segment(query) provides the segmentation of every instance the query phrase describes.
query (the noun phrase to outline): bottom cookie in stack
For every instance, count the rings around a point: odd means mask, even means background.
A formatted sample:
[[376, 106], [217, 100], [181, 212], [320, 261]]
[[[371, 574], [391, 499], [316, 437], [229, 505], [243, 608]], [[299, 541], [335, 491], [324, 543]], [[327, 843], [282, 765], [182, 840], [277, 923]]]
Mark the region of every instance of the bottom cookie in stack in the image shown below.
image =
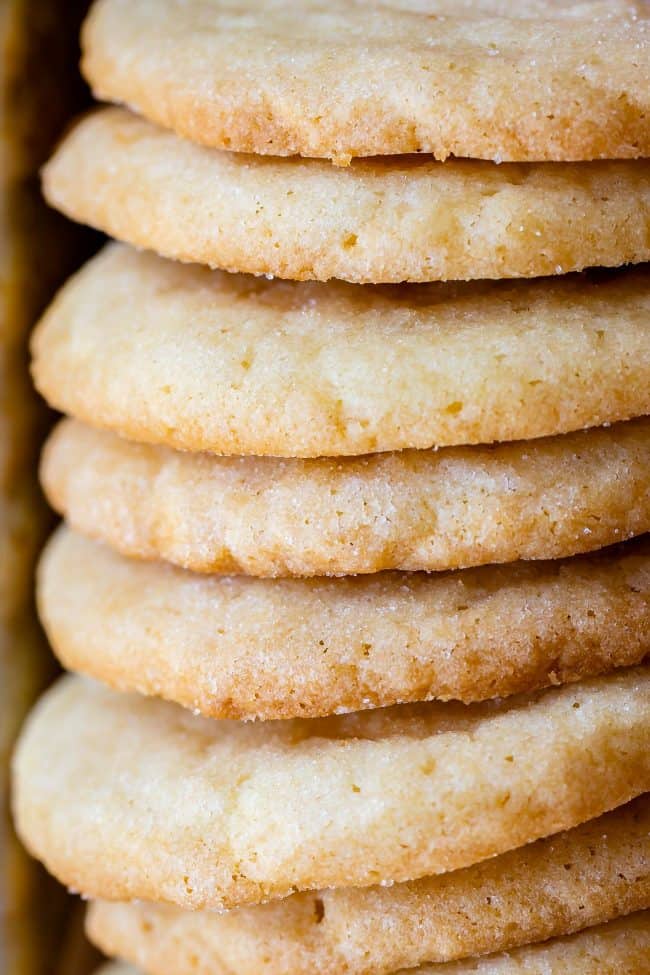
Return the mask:
[[646, 975], [650, 970], [650, 914], [645, 912], [581, 932], [575, 935], [517, 949], [511, 953], [436, 966], [427, 966], [419, 970], [419, 975], [485, 975], [591, 975]]
[[[650, 911], [644, 911], [568, 936], [522, 947], [509, 952], [455, 962], [424, 966], [411, 972], [415, 975], [568, 975], [646, 975], [650, 970]], [[96, 975], [138, 975], [137, 970], [125, 963], [113, 962], [102, 967]], [[208, 970], [194, 968], [201, 975], [208, 975]]]

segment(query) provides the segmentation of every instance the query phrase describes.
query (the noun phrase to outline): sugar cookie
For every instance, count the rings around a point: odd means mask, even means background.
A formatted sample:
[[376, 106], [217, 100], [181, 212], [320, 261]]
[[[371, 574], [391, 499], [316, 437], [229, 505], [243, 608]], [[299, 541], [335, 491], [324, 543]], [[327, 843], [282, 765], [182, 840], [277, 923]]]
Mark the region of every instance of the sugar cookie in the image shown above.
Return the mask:
[[593, 818], [650, 789], [650, 669], [639, 668], [503, 702], [468, 706], [449, 703], [410, 705], [321, 719], [254, 723], [214, 722], [160, 701], [117, 693], [76, 677], [63, 678], [44, 698], [25, 727], [15, 758], [14, 805], [18, 833], [31, 851], [62, 881], [94, 898], [167, 902], [191, 909], [229, 907], [328, 886], [369, 886], [384, 881], [401, 881], [460, 868]]
[[459, 698], [467, 703], [572, 681], [641, 662], [650, 651], [650, 537], [590, 556], [550, 562], [518, 563], [443, 574], [388, 573], [329, 580], [275, 580], [197, 575], [162, 564], [132, 561], [63, 528], [52, 538], [38, 573], [40, 613], [50, 641], [64, 667], [87, 674], [118, 689], [158, 695], [215, 718], [275, 718], [310, 717], [410, 701]]
[[453, 447], [438, 451], [409, 451], [356, 458], [297, 460], [217, 457], [128, 442], [67, 419], [55, 430], [44, 453], [41, 478], [51, 503], [75, 528], [131, 556], [167, 560], [197, 571], [272, 576], [344, 575], [370, 573], [386, 569], [439, 570], [515, 560], [558, 558], [593, 550], [650, 530], [650, 418], [558, 437], [486, 447]]
[[561, 834], [509, 852], [460, 871], [390, 887], [330, 890], [299, 894], [268, 904], [224, 913], [187, 911], [155, 904], [98, 902], [90, 906], [87, 924], [91, 938], [105, 953], [127, 958], [154, 975], [194, 975], [198, 972], [246, 975], [340, 975], [387, 975], [401, 968], [498, 952], [568, 934], [650, 906], [650, 863], [648, 855], [650, 828], [650, 796], [645, 796], [617, 810]]
[[[471, 5], [438, 0], [356, 3], [351, 0], [275, 0], [262, 8], [256, 1], [181, 3], [176, 0], [99, 0], [84, 29], [84, 71], [99, 98], [123, 102], [194, 141], [247, 152], [323, 156], [345, 163], [351, 156], [423, 152], [445, 159], [449, 155], [507, 160], [572, 160], [650, 155], [647, 119], [650, 108], [650, 38], [643, 3], [578, 4], [485, 2]], [[575, 7], [576, 26], [556, 17], [561, 7]]]
[[217, 453], [312, 457], [362, 454], [378, 451], [537, 438], [650, 413], [650, 278], [647, 270], [594, 280], [579, 276], [534, 282], [382, 288], [272, 281], [185, 266], [114, 244], [101, 253], [65, 287], [40, 324], [33, 342], [35, 384], [54, 408], [137, 441], [163, 443], [174, 448]]
[[[507, 164], [462, 160], [441, 163], [422, 157], [360, 159], [345, 170], [323, 161], [249, 156], [196, 146], [119, 108], [106, 108], [86, 117], [68, 135], [44, 171], [44, 189], [49, 202], [69, 216], [138, 247], [151, 249], [165, 256], [220, 268], [304, 280], [338, 278], [358, 283], [529, 277], [564, 273], [592, 266], [616, 266], [650, 260], [650, 160], [576, 164]], [[135, 29], [130, 15], [126, 20], [130, 34]]]

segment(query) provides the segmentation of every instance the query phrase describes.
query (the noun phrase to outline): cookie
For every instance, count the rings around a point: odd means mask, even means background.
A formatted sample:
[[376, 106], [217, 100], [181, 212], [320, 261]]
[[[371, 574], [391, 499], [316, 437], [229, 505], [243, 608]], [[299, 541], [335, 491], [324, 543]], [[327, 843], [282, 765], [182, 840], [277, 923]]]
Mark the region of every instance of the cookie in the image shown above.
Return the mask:
[[459, 869], [602, 814], [650, 789], [650, 669], [638, 668], [525, 697], [469, 706], [447, 703], [408, 705], [321, 719], [255, 723], [216, 722], [156, 700], [121, 694], [76, 677], [65, 678], [45, 696], [25, 727], [15, 758], [14, 807], [20, 837], [60, 880], [94, 898], [169, 902], [188, 909], [231, 907], [328, 886], [367, 886]]
[[[650, 259], [650, 162], [646, 160], [573, 164], [502, 164], [464, 160], [437, 163], [426, 156], [361, 160], [342, 170], [320, 160], [262, 158], [196, 146], [119, 108], [108, 108], [87, 117], [72, 130], [44, 171], [44, 189], [49, 202], [73, 219], [88, 223], [116, 238], [170, 257], [220, 268], [297, 279], [341, 279], [360, 283], [530, 277]], [[128, 31], [135, 31], [132, 16], [128, 16]]]
[[[449, 0], [412, 3], [282, 0], [261, 7], [255, 1], [180, 3], [176, 0], [98, 0], [85, 27], [83, 69], [98, 98], [122, 102], [195, 142], [246, 152], [328, 157], [344, 163], [351, 157], [423, 152], [444, 160], [449, 155], [500, 160], [575, 160], [650, 155], [650, 36], [646, 4], [580, 4], [575, 11], [579, 25], [553, 20], [559, 4], [523, 4], [523, 14], [536, 17], [534, 24], [520, 20], [519, 3], [456, 4]], [[493, 16], [514, 9], [514, 18]]]
[[398, 969], [498, 952], [568, 934], [650, 906], [650, 864], [647, 851], [650, 832], [650, 796], [645, 796], [620, 809], [550, 839], [542, 840], [460, 871], [390, 887], [330, 890], [294, 895], [281, 901], [220, 914], [213, 912], [190, 912], [155, 904], [97, 902], [90, 906], [86, 927], [93, 942], [106, 953], [126, 958], [154, 975], [229, 975], [232, 971], [242, 975], [340, 975], [388, 975]]
[[[583, 931], [570, 937], [532, 945], [504, 954], [440, 965], [429, 965], [409, 970], [414, 975], [504, 975], [567, 975], [567, 971], [574, 975], [648, 975], [650, 968], [648, 961], [650, 949], [650, 911], [641, 913]], [[112, 963], [103, 967], [97, 975], [138, 975], [137, 970], [123, 963]]]
[[244, 577], [200, 576], [158, 563], [129, 560], [64, 528], [52, 538], [39, 571], [40, 616], [55, 652], [65, 668], [82, 672], [118, 689], [161, 696], [214, 718], [266, 719], [317, 716], [409, 701], [460, 699], [467, 703], [561, 684], [641, 662], [650, 651], [650, 536], [593, 556], [543, 563], [519, 563], [435, 575], [390, 573], [331, 580], [263, 580]]
[[644, 912], [579, 933], [570, 937], [517, 949], [511, 953], [439, 966], [424, 966], [417, 970], [417, 975], [499, 975], [607, 975], [648, 975], [650, 971], [650, 912]]
[[166, 560], [200, 572], [240, 573], [259, 576], [364, 574], [387, 569], [438, 570], [517, 560], [558, 558], [593, 550], [650, 530], [650, 418], [558, 437], [486, 447], [453, 447], [438, 451], [409, 451], [343, 459], [279, 460], [272, 458], [227, 458], [173, 451], [164, 447], [134, 444], [69, 419], [62, 422], [51, 437], [42, 461], [42, 480], [51, 504], [77, 529], [133, 557]]
[[112, 244], [69, 282], [43, 319], [33, 341], [33, 373], [39, 390], [56, 409], [140, 442], [154, 442], [181, 449], [229, 454], [315, 457], [535, 438], [650, 413], [650, 348], [647, 323], [650, 318], [650, 281], [647, 270], [595, 280], [574, 276], [537, 282], [381, 288], [269, 281], [170, 262]]

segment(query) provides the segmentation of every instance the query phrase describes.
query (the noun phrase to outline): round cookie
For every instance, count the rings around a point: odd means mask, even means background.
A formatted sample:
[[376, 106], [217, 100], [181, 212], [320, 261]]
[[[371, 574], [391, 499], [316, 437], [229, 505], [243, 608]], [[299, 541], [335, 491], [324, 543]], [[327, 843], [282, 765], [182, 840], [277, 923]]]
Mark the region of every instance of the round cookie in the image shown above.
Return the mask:
[[[429, 965], [409, 970], [412, 975], [567, 975], [567, 971], [574, 975], [647, 975], [650, 971], [650, 912], [642, 912], [619, 920], [580, 932], [572, 936], [520, 948], [510, 953], [438, 965]], [[137, 970], [123, 963], [113, 963], [103, 967], [97, 975], [138, 975]]]
[[456, 872], [389, 887], [332, 890], [294, 895], [281, 901], [224, 913], [192, 912], [155, 904], [96, 902], [90, 907], [86, 926], [92, 941], [107, 954], [126, 958], [154, 975], [195, 975], [196, 971], [225, 975], [235, 971], [240, 975], [341, 975], [389, 975], [397, 969], [497, 952], [571, 933], [650, 906], [650, 865], [647, 857], [650, 831], [650, 796], [645, 796], [611, 813], [563, 833]]
[[304, 280], [338, 278], [359, 283], [529, 277], [564, 273], [592, 266], [616, 266], [650, 259], [650, 164], [647, 160], [572, 164], [505, 164], [455, 159], [443, 164], [424, 156], [360, 160], [343, 170], [320, 160], [263, 158], [196, 146], [120, 108], [107, 108], [84, 118], [69, 134], [44, 170], [44, 190], [49, 202], [70, 217], [90, 224], [111, 236], [170, 257], [220, 268]]
[[60, 529], [48, 546], [39, 571], [39, 608], [49, 640], [64, 668], [87, 674], [118, 689], [160, 696], [215, 718], [265, 719], [318, 716], [409, 701], [460, 699], [467, 703], [573, 681], [641, 662], [650, 651], [650, 537], [587, 557], [544, 563], [518, 563], [436, 575], [387, 573], [331, 580], [263, 580], [246, 577], [199, 576], [167, 565], [129, 560], [68, 530]]
[[72, 420], [64, 420], [51, 436], [42, 458], [42, 480], [52, 506], [77, 529], [133, 557], [166, 560], [200, 572], [240, 573], [259, 576], [359, 575], [388, 569], [439, 570], [523, 559], [558, 558], [593, 550], [650, 530], [650, 419], [643, 418], [609, 427], [528, 442], [370, 455], [362, 458], [279, 460], [271, 458], [226, 458], [173, 451], [164, 447], [135, 444]]
[[54, 408], [137, 441], [163, 443], [174, 448], [223, 454], [319, 457], [534, 438], [617, 421], [650, 412], [650, 285], [647, 270], [597, 279], [566, 277], [531, 283], [414, 286], [397, 288], [269, 281], [170, 262], [112, 244], [66, 285], [43, 319], [33, 339], [33, 372], [37, 387]]
[[583, 822], [632, 799], [650, 788], [650, 669], [638, 668], [525, 697], [468, 706], [449, 703], [409, 705], [320, 719], [254, 723], [211, 721], [160, 701], [117, 693], [76, 677], [64, 678], [46, 695], [24, 728], [14, 763], [14, 809], [18, 831], [25, 844], [60, 880], [94, 898], [167, 902], [189, 909], [232, 907], [328, 886], [367, 886], [455, 870]]
[[[520, 161], [613, 158], [650, 155], [650, 34], [645, 4], [569, 4], [580, 23], [574, 27], [557, 17], [559, 3], [485, 3], [469, 6], [442, 0], [355, 3], [350, 0], [279, 0], [261, 7], [256, 1], [181, 3], [176, 0], [99, 0], [83, 31], [83, 69], [98, 98], [122, 102], [195, 142], [245, 152], [328, 157], [345, 164], [351, 157], [423, 152], [444, 160], [448, 156]], [[514, 17], [493, 16], [514, 9]]]

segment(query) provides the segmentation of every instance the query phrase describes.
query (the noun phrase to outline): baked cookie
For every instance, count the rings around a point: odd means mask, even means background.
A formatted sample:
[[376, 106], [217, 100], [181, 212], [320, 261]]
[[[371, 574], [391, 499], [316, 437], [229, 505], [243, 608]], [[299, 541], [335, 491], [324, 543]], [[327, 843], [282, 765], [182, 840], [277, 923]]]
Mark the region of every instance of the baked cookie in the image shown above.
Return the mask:
[[112, 244], [66, 285], [44, 318], [33, 339], [33, 372], [38, 388], [54, 408], [134, 440], [214, 453], [313, 457], [363, 454], [378, 451], [536, 438], [650, 413], [650, 278], [647, 270], [595, 279], [576, 275], [531, 283], [407, 286], [400, 288], [281, 282], [217, 272], [172, 262]]
[[648, 975], [650, 971], [650, 912], [645, 912], [581, 932], [570, 937], [517, 949], [513, 952], [485, 958], [451, 963], [447, 965], [424, 966], [417, 970], [417, 975], [568, 975]]
[[[580, 932], [570, 937], [532, 945], [504, 954], [439, 965], [429, 965], [409, 970], [412, 975], [567, 975], [567, 971], [574, 975], [647, 975], [650, 971], [650, 912], [642, 912], [632, 916]], [[97, 975], [138, 975], [137, 970], [123, 963], [112, 963], [103, 967]]]
[[[247, 152], [328, 157], [345, 164], [353, 156], [425, 152], [444, 160], [449, 155], [500, 160], [576, 160], [650, 155], [650, 37], [646, 4], [459, 3], [448, 0], [361, 2], [350, 0], [275, 0], [262, 6], [256, 1], [181, 3], [176, 0], [98, 0], [85, 27], [83, 69], [99, 98], [122, 102], [195, 142]], [[576, 27], [556, 17], [561, 6], [575, 7]]]
[[[44, 171], [44, 189], [49, 202], [70, 217], [103, 230], [111, 236], [170, 257], [234, 271], [270, 274], [285, 278], [326, 280], [333, 277], [360, 283], [528, 277], [569, 272], [591, 266], [616, 266], [650, 259], [650, 160], [575, 164], [497, 164], [457, 159], [443, 164], [422, 156], [361, 160], [343, 170], [323, 161], [249, 156], [197, 146], [120, 108], [106, 108], [86, 117], [72, 130]], [[136, 31], [131, 13], [126, 20], [130, 34]]]
[[650, 652], [650, 536], [591, 556], [551, 562], [519, 563], [441, 574], [385, 573], [331, 580], [275, 580], [197, 575], [167, 565], [129, 560], [68, 530], [61, 528], [49, 544], [39, 571], [40, 614], [51, 644], [65, 668], [87, 674], [118, 689], [161, 696], [215, 718], [265, 719], [318, 716], [409, 701], [460, 699], [467, 703], [573, 681], [641, 662]]
[[92, 940], [106, 953], [128, 959], [154, 975], [231, 975], [314, 975], [387, 975], [402, 968], [498, 952], [568, 934], [650, 906], [650, 864], [647, 851], [650, 831], [650, 796], [645, 796], [594, 821], [459, 871], [391, 887], [328, 890], [294, 895], [281, 901], [224, 913], [192, 912], [155, 904], [97, 902], [90, 906], [86, 927]]
[[270, 458], [226, 458], [173, 451], [164, 447], [135, 444], [69, 419], [62, 422], [51, 436], [42, 461], [42, 480], [50, 502], [75, 528], [133, 557], [166, 560], [197, 571], [269, 576], [358, 575], [387, 569], [438, 570], [518, 560], [558, 558], [593, 550], [650, 530], [650, 419], [643, 418], [608, 427], [528, 442], [371, 455], [360, 458], [281, 460]]
[[66, 677], [43, 698], [24, 730], [14, 761], [14, 808], [20, 837], [60, 880], [94, 898], [167, 902], [190, 909], [231, 907], [328, 886], [368, 886], [455, 870], [578, 824], [626, 802], [650, 788], [650, 668], [638, 668], [525, 697], [469, 706], [449, 703], [409, 705], [320, 719], [254, 723], [214, 721], [159, 701], [117, 693], [76, 677]]

